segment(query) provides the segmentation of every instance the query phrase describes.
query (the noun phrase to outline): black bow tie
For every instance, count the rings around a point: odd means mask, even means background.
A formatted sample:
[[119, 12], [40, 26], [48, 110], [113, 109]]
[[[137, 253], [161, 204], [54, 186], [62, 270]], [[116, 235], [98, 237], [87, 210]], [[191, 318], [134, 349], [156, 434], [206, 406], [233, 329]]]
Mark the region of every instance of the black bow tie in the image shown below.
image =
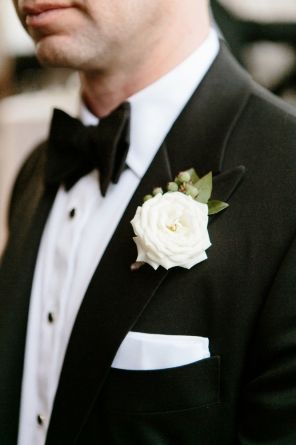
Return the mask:
[[125, 162], [129, 146], [130, 118], [130, 107], [129, 103], [124, 103], [105, 118], [102, 118], [97, 126], [85, 126], [78, 120], [71, 117], [62, 111], [55, 108], [51, 124], [47, 154], [47, 158], [45, 174], [47, 186], [63, 184], [67, 191], [83, 176], [89, 173], [94, 169], [98, 169], [101, 192], [104, 197], [110, 182], [117, 183], [121, 173], [125, 166]]

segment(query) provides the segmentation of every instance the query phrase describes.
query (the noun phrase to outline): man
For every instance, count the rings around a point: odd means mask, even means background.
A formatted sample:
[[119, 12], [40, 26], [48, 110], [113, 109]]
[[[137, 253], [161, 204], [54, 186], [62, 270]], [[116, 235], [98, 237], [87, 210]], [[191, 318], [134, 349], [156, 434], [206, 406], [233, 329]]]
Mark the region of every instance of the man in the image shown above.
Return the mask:
[[[295, 159], [296, 118], [292, 111], [259, 87], [239, 68], [210, 27], [206, 0], [174, 0], [88, 0], [44, 2], [39, 0], [14, 1], [20, 17], [36, 44], [37, 55], [44, 64], [74, 67], [80, 72], [83, 109], [80, 117], [86, 125], [97, 124], [112, 133], [113, 121], [123, 118], [120, 131], [126, 130], [128, 111], [131, 106], [130, 145], [124, 171], [110, 183], [104, 179], [105, 164], [89, 171], [82, 160], [82, 176], [71, 172], [58, 183], [59, 168], [72, 166], [71, 149], [78, 138], [78, 152], [83, 145], [81, 124], [55, 111], [49, 142], [35, 150], [21, 171], [15, 185], [10, 208], [10, 237], [3, 260], [1, 273], [0, 366], [1, 401], [0, 440], [2, 445], [113, 444], [294, 444], [296, 440], [296, 331]], [[164, 187], [176, 174], [191, 167], [202, 175], [212, 170], [214, 177], [213, 198], [229, 202], [229, 208], [218, 215], [211, 216], [208, 229], [212, 245], [207, 251], [208, 258], [191, 268], [154, 269], [147, 264], [134, 271], [130, 267], [136, 257], [131, 221], [144, 196], [157, 186]], [[59, 141], [66, 129], [75, 136]], [[173, 233], [177, 231], [178, 222], [166, 228]]]

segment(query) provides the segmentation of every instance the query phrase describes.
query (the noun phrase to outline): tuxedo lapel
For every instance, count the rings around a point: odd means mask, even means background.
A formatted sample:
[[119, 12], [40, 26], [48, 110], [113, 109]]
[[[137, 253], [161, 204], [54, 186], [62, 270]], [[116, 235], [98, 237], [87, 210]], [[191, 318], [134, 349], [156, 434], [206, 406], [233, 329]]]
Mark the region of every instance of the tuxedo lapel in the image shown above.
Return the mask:
[[[174, 174], [192, 167], [201, 176], [211, 171], [213, 175], [213, 188], [212, 199], [228, 201], [240, 183], [245, 173], [245, 166], [229, 165], [224, 162], [231, 134], [250, 97], [251, 83], [250, 77], [240, 67], [227, 50], [221, 41], [221, 49], [215, 61], [204, 79], [186, 106], [165, 140], [171, 167]], [[214, 220], [216, 216], [211, 216], [210, 223]]]
[[[215, 177], [225, 170], [224, 161], [229, 139], [239, 117], [245, 107], [250, 95], [250, 78], [237, 64], [221, 42], [221, 50], [206, 76], [186, 106], [167, 137], [166, 142], [170, 161], [173, 173], [189, 168], [194, 167], [200, 176], [211, 171]], [[227, 169], [237, 168], [235, 164], [227, 167]]]
[[[165, 186], [180, 170], [193, 166], [200, 175], [211, 170], [216, 175], [214, 180], [215, 188], [214, 198], [228, 200], [238, 185], [244, 174], [244, 168], [235, 165], [223, 173], [223, 160], [229, 134], [248, 97], [249, 91], [248, 81], [237, 71], [239, 70], [222, 50], [211, 70], [180, 116], [170, 132], [135, 193], [92, 279], [78, 314], [71, 336], [66, 354], [49, 427], [46, 445], [54, 445], [58, 436], [59, 443], [70, 444], [74, 442], [87, 419], [88, 415], [100, 392], [118, 348], [128, 331], [132, 329], [141, 314], [165, 278], [167, 273], [162, 267], [155, 271], [147, 265], [135, 272], [130, 271], [130, 266], [136, 257], [136, 248], [132, 240], [133, 234], [130, 222], [135, 213], [137, 206], [141, 205], [143, 196], [159, 185]], [[223, 100], [217, 104], [213, 92], [218, 88], [224, 88]], [[229, 80], [224, 86], [221, 79], [226, 75]]]
[[[20, 189], [25, 194], [23, 204], [18, 209], [18, 204], [15, 204], [14, 213], [14, 220], [12, 224], [12, 235], [3, 258], [0, 281], [1, 285], [0, 343], [1, 357], [5, 366], [0, 366], [0, 392], [5, 402], [5, 407], [0, 402], [0, 442], [9, 444], [16, 443], [17, 426], [19, 408], [26, 332], [29, 304], [34, 270], [39, 246], [44, 226], [54, 199], [56, 191], [44, 192], [42, 180], [39, 175], [29, 188], [25, 188], [21, 180]], [[20, 236], [14, 236], [13, 228], [14, 224], [23, 227]], [[9, 344], [2, 343], [9, 339]]]

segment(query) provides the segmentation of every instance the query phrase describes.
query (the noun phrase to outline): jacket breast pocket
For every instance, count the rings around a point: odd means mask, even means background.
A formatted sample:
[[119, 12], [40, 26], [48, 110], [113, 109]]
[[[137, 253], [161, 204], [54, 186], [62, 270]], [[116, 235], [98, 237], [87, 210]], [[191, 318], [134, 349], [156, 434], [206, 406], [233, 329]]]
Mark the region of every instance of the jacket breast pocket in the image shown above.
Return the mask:
[[220, 356], [214, 356], [209, 358], [186, 365], [169, 369], [136, 371], [116, 369], [111, 369], [103, 390], [101, 404], [103, 410], [130, 413], [150, 413], [176, 411], [191, 409], [218, 403], [220, 398]]

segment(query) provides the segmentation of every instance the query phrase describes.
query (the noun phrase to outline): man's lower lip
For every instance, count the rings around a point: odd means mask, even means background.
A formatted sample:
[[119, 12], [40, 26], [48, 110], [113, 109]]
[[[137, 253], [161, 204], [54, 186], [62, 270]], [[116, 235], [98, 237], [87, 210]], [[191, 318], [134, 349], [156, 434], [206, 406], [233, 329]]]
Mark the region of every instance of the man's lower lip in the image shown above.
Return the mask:
[[66, 7], [68, 8], [61, 8], [51, 9], [35, 14], [28, 14], [26, 17], [26, 24], [27, 26], [32, 28], [36, 28], [44, 26], [57, 19], [59, 13], [63, 12], [64, 11], [70, 7]]

